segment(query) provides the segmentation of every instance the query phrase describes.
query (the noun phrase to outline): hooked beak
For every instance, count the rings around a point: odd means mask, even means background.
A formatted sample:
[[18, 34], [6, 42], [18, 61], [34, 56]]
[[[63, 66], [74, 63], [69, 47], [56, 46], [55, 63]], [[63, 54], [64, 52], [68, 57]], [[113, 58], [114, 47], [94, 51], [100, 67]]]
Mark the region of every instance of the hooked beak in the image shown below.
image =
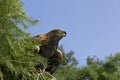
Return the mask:
[[64, 38], [67, 34], [64, 30], [63, 32], [63, 36]]
[[67, 35], [66, 31], [60, 31], [60, 33], [61, 37], [65, 37]]

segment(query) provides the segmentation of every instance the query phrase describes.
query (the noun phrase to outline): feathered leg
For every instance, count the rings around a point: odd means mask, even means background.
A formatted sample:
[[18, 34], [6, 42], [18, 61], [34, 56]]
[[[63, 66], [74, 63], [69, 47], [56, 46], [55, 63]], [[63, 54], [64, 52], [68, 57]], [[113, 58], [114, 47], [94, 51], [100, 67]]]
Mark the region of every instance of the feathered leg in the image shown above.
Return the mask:
[[62, 57], [62, 54], [60, 50], [58, 50], [49, 58], [48, 63], [48, 67], [44, 70], [50, 73], [51, 74], [53, 74], [57, 68], [62, 59], [63, 55]]

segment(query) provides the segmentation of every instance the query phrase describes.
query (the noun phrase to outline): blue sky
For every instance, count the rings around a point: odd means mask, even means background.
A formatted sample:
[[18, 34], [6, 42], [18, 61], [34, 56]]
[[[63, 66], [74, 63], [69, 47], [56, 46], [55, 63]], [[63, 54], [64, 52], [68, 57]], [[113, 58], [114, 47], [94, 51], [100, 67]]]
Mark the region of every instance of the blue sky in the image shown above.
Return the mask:
[[60, 41], [60, 45], [64, 45], [64, 48], [66, 52], [70, 52], [68, 51], [72, 50], [75, 52], [75, 56], [79, 62], [80, 65], [85, 65], [86, 63], [86, 58], [89, 56], [93, 57], [92, 56], [96, 55], [98, 58], [103, 59], [111, 54], [115, 54], [115, 53], [120, 51], [120, 0], [20, 0], [23, 1], [24, 6], [27, 13], [31, 18], [36, 18], [40, 20], [40, 22], [34, 27], [29, 28], [27, 31], [34, 35], [45, 33], [53, 29], [58, 28], [62, 29], [66, 31], [67, 31], [67, 36], [63, 39]]

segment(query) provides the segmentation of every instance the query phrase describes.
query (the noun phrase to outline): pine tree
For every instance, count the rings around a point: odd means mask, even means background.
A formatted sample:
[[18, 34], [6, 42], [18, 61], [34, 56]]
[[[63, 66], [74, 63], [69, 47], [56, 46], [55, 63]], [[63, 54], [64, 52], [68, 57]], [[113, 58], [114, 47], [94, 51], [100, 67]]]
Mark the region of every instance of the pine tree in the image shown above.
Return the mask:
[[93, 57], [94, 58], [88, 57], [87, 60], [87, 65], [79, 69], [77, 73], [78, 75], [77, 76], [78, 80], [87, 80], [85, 79], [90, 80], [119, 80], [120, 78], [119, 74], [120, 76], [120, 53], [117, 53], [113, 56], [111, 56], [111, 55], [107, 57], [106, 57], [104, 61], [97, 59], [99, 58]]
[[36, 72], [35, 65], [36, 64], [40, 62], [39, 60], [43, 60], [41, 58], [36, 56], [38, 54], [33, 54], [33, 48], [36, 43], [26, 32], [25, 34], [25, 29], [29, 28], [28, 27], [28, 26], [33, 25], [37, 22], [37, 20], [33, 20], [29, 18], [23, 8], [22, 2], [21, 2], [18, 0], [0, 0], [0, 80], [34, 80], [38, 77]]

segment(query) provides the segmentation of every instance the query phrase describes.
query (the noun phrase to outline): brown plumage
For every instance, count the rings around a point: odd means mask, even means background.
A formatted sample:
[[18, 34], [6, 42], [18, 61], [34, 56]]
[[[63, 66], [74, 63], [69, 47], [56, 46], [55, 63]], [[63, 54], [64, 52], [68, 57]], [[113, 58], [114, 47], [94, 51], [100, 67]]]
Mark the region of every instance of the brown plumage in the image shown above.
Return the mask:
[[66, 36], [66, 32], [62, 30], [58, 29], [55, 29], [45, 34], [43, 34], [35, 36], [35, 39], [40, 41], [40, 46], [36, 46], [36, 51], [42, 56], [48, 59], [48, 65], [46, 69], [44, 70], [50, 72], [52, 75], [53, 73], [56, 69], [62, 59], [62, 53], [59, 49], [58, 51], [58, 46], [59, 40]]

